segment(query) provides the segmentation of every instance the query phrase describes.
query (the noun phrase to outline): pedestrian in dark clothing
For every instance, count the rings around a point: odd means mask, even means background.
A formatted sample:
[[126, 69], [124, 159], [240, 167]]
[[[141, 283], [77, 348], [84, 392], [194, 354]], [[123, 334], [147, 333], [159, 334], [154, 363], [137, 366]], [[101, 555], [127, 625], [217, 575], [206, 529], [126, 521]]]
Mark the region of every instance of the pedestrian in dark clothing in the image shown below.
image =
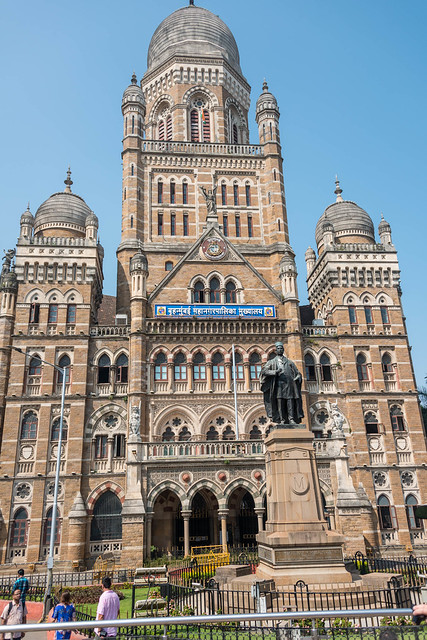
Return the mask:
[[18, 577], [14, 584], [12, 588], [12, 593], [14, 593], [18, 588], [21, 592], [21, 602], [25, 605], [26, 597], [29, 587], [29, 583], [28, 579], [24, 575], [24, 570], [19, 568], [18, 573]]

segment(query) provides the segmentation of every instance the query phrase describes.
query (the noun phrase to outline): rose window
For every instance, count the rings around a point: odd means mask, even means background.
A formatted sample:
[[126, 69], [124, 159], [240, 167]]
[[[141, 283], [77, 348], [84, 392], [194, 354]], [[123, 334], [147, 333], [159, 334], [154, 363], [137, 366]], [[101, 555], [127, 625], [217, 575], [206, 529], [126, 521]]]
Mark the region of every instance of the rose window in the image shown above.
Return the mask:
[[22, 483], [17, 486], [16, 490], [16, 494], [20, 499], [24, 499], [28, 498], [31, 492], [31, 488], [29, 484], [26, 483]]
[[375, 485], [379, 487], [383, 487], [386, 485], [387, 481], [387, 477], [385, 473], [378, 471], [379, 472], [375, 472], [373, 477]]

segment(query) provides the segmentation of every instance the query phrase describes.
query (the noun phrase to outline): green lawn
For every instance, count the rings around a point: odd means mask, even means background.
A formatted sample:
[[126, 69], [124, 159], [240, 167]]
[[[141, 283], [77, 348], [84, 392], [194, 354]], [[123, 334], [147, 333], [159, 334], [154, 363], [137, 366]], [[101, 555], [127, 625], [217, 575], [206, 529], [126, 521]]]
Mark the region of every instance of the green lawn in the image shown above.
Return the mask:
[[[131, 606], [132, 608], [132, 588], [128, 589], [119, 589], [125, 597], [124, 599], [120, 601], [120, 618], [132, 618]], [[97, 607], [96, 603], [91, 604], [79, 604], [75, 606], [78, 610], [88, 614], [95, 619]], [[148, 593], [148, 587], [140, 587], [135, 590], [135, 601], [145, 599]]]

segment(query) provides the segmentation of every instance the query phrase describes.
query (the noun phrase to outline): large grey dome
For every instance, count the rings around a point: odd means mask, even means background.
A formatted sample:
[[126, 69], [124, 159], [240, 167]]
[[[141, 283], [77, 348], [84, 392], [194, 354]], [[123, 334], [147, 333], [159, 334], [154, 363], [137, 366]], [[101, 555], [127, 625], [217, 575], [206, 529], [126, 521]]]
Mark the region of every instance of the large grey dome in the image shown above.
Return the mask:
[[375, 243], [375, 235], [373, 223], [368, 213], [360, 207], [354, 202], [341, 200], [330, 205], [326, 208], [316, 225], [315, 237], [318, 247], [322, 242], [322, 236], [323, 226], [325, 222], [331, 223], [337, 240], [343, 236], [361, 236]]
[[239, 52], [236, 42], [232, 33], [225, 23], [216, 15], [204, 8], [190, 5], [179, 9], [163, 20], [153, 35], [149, 46], [147, 58], [147, 72], [151, 71], [174, 55], [209, 56], [222, 57], [241, 75]]
[[44, 202], [39, 207], [35, 215], [34, 232], [49, 228], [66, 228], [84, 233], [85, 229], [86, 218], [92, 213], [91, 210], [81, 197], [73, 193], [64, 191], [56, 193], [51, 196]]

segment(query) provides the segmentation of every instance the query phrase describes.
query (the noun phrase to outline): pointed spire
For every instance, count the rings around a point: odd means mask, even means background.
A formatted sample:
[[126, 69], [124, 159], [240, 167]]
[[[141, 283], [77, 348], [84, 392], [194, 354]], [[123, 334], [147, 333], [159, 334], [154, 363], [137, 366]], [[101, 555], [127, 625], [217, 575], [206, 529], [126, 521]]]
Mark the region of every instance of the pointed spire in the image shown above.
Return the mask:
[[69, 165], [67, 172], [67, 178], [64, 182], [66, 186], [65, 190], [63, 190], [67, 193], [72, 193], [71, 188], [71, 184], [72, 186], [73, 182], [71, 179], [71, 172], [70, 167]]
[[25, 211], [30, 212], [30, 202], [28, 200], [27, 206], [27, 210]]
[[262, 88], [263, 92], [267, 92], [268, 90], [268, 85], [266, 79], [267, 78], [264, 78]]
[[134, 71], [131, 78], [131, 84], [136, 85], [137, 83], [137, 77], [135, 73], [135, 71]]
[[381, 211], [381, 221], [384, 221], [385, 220], [384, 217], [383, 213]]
[[343, 199], [341, 195], [342, 194], [342, 190], [340, 186], [340, 183], [338, 179], [338, 177], [336, 174], [335, 182], [336, 188], [334, 192], [336, 195], [336, 202], [343, 202]]

